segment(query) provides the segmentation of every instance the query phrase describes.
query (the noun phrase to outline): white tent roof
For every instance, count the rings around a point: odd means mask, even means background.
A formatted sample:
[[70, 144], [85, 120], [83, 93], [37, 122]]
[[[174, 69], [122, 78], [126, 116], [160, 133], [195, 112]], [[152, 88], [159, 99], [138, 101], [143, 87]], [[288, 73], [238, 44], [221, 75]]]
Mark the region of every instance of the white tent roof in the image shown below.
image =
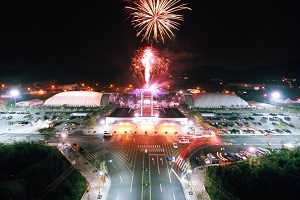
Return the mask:
[[70, 106], [79, 106], [94, 107], [98, 107], [100, 106], [100, 102], [103, 94], [99, 92], [81, 91], [66, 91], [68, 92], [63, 92], [55, 95], [51, 97], [45, 101], [44, 105], [49, 106], [61, 106], [65, 105]]
[[290, 99], [288, 98], [284, 100], [283, 99], [282, 103], [287, 103], [288, 104], [294, 102]]
[[246, 107], [250, 105], [244, 100], [237, 96], [232, 94], [214, 93], [201, 93], [199, 94], [193, 94], [194, 103], [194, 107], [223, 107], [221, 106], [230, 107]]

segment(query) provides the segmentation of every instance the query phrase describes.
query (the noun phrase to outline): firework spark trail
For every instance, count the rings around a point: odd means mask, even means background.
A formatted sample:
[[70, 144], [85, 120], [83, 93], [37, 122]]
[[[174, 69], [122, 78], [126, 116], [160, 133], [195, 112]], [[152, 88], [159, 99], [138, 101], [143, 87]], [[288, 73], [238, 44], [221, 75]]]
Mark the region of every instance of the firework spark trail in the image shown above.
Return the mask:
[[149, 42], [153, 38], [157, 43], [160, 38], [164, 44], [165, 36], [171, 38], [174, 34], [172, 30], [174, 29], [178, 30], [179, 21], [183, 21], [183, 15], [175, 14], [179, 11], [189, 9], [187, 10], [192, 10], [186, 6], [188, 4], [179, 4], [180, 0], [132, 0], [133, 6], [125, 6], [125, 11], [129, 18], [131, 18], [131, 23], [134, 28], [140, 28], [136, 36], [142, 35], [142, 42], [145, 38]]
[[130, 68], [133, 72], [133, 77], [140, 78], [144, 79], [147, 85], [154, 76], [166, 73], [168, 71], [168, 67], [170, 63], [168, 59], [158, 56], [158, 54], [154, 48], [149, 46], [145, 47], [142, 47], [137, 50], [134, 57], [133, 56]]
[[144, 65], [145, 69], [145, 78], [146, 84], [148, 87], [149, 80], [150, 80], [151, 64], [153, 57], [153, 52], [149, 49], [145, 49], [144, 54], [142, 60], [142, 64]]

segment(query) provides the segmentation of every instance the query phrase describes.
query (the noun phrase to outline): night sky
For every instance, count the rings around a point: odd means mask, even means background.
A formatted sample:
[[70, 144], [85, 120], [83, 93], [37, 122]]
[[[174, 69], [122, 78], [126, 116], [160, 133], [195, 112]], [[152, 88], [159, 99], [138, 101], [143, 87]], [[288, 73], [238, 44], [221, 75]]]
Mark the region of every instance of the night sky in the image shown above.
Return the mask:
[[[81, 69], [97, 72], [101, 74], [101, 70], [109, 70], [129, 69], [131, 59], [138, 48], [149, 45], [146, 41], [141, 42], [141, 37], [136, 37], [136, 32], [131, 24], [124, 11], [124, 6], [130, 4], [121, 0], [96, 1], [82, 0], [45, 0], [33, 1], [16, 0], [12, 1], [1, 1], [0, 6], [1, 20], [0, 47], [0, 69], [22, 69], [26, 68], [35, 69]], [[169, 69], [184, 70], [209, 66], [216, 66], [234, 70], [240, 70], [273, 65], [300, 58], [299, 43], [299, 5], [297, 0], [278, 0], [274, 1], [266, 0], [251, 0], [247, 1], [235, 0], [183, 0], [179, 3], [187, 3], [192, 10], [185, 10], [180, 12], [184, 17], [184, 21], [180, 22], [179, 31], [174, 30], [175, 37], [171, 39], [166, 38], [164, 43], [152, 43], [153, 47], [169, 58], [172, 63]]]

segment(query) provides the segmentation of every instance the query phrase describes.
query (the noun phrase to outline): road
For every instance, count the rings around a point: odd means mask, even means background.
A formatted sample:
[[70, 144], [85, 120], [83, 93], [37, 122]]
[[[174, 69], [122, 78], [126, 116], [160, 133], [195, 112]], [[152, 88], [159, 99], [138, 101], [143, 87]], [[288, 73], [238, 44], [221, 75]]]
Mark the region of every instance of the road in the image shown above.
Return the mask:
[[88, 136], [81, 137], [78, 133], [69, 135], [68, 140], [80, 144], [85, 150], [85, 155], [88, 160], [97, 166], [97, 160], [102, 161], [107, 161], [108, 171], [112, 182], [109, 195], [108, 195], [107, 199], [122, 199], [126, 200], [139, 199], [147, 200], [156, 199], [184, 199], [184, 196], [181, 184], [179, 180], [171, 169], [176, 167], [173, 162], [168, 161], [166, 158], [173, 152], [173, 148], [172, 143], [168, 144], [165, 136], [127, 136], [123, 135], [121, 140], [117, 142], [110, 142], [109, 139], [105, 140], [102, 137]]

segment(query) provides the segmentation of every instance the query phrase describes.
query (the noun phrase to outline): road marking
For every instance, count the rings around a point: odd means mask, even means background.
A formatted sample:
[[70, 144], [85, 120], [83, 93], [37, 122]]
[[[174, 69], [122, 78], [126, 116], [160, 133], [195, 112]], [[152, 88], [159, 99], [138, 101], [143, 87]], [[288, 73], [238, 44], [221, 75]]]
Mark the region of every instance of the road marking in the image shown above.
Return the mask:
[[176, 200], [175, 195], [173, 192], [173, 199]]
[[172, 167], [171, 171], [173, 172], [180, 182], [181, 182], [180, 178], [173, 169]]
[[162, 193], [162, 187], [160, 182], [160, 189]]
[[122, 183], [122, 178], [119, 174], [120, 180]]
[[[160, 174], [159, 164], [157, 165], [158, 169], [158, 173]], [[158, 159], [158, 155], [157, 158], [157, 163], [159, 163]]]
[[119, 199], [119, 194], [118, 192], [117, 200]]
[[112, 164], [114, 168], [116, 168], [114, 164], [112, 163], [110, 164]]
[[130, 192], [132, 192], [132, 188], [133, 180], [133, 175], [132, 178], [131, 183]]

